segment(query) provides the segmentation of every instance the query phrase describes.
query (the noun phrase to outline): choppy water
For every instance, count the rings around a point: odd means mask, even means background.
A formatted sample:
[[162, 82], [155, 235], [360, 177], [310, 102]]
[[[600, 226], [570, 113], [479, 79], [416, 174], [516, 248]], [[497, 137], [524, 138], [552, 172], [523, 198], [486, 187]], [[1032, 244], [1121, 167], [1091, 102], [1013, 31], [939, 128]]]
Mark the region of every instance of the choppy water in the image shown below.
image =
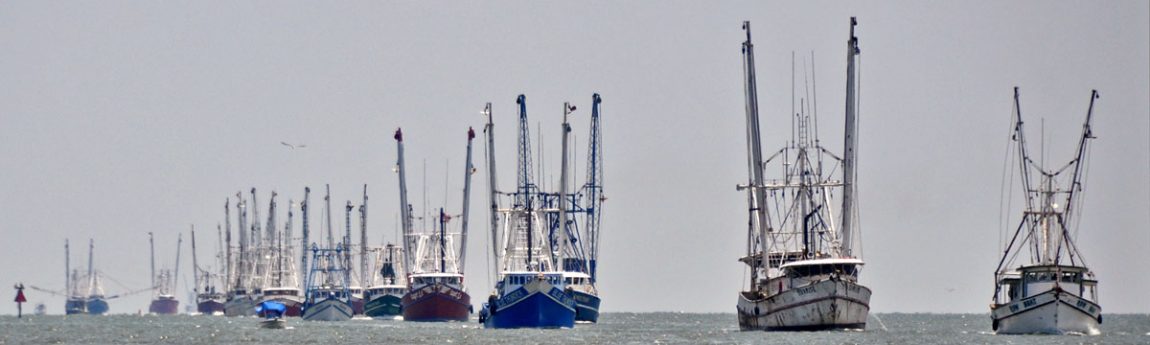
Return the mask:
[[365, 344], [397, 343], [402, 344], [546, 344], [569, 343], [618, 344], [928, 344], [1150, 344], [1150, 315], [1105, 315], [1101, 336], [998, 336], [989, 331], [989, 317], [984, 314], [873, 314], [865, 331], [790, 332], [739, 332], [734, 314], [634, 313], [606, 313], [599, 324], [579, 324], [574, 329], [554, 330], [487, 330], [474, 323], [417, 323], [389, 320], [354, 320], [346, 322], [305, 322], [297, 318], [288, 319], [289, 330], [260, 330], [257, 318], [229, 318], [218, 316], [145, 316], [123, 315], [101, 316], [30, 316], [20, 319], [10, 316], [0, 317], [0, 344], [241, 344], [328, 344], [332, 343]]

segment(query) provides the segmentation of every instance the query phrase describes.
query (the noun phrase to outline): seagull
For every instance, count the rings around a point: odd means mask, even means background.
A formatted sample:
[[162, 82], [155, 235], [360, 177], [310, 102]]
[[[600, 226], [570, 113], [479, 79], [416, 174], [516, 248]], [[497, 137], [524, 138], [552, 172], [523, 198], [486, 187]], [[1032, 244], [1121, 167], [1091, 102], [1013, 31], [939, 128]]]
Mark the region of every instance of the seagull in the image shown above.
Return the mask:
[[285, 146], [294, 150], [294, 149], [299, 148], [306, 148], [307, 146], [303, 144], [296, 145], [290, 144], [286, 142], [281, 141], [281, 144]]

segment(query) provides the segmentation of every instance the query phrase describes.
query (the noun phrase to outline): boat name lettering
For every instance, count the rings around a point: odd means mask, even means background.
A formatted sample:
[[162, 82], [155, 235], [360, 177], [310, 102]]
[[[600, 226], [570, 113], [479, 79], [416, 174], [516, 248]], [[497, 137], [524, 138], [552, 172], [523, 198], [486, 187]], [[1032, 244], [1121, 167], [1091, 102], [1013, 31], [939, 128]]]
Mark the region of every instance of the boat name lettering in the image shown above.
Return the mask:
[[570, 305], [574, 304], [574, 303], [569, 295], [563, 291], [557, 288], [552, 288], [548, 293], [551, 297], [558, 301], [562, 304], [566, 305]]
[[797, 289], [796, 288], [796, 293], [799, 295], [803, 295], [817, 292], [815, 286], [807, 286], [809, 287], [805, 287]]
[[1024, 300], [1023, 303], [1024, 308], [1029, 308], [1035, 305], [1036, 303], [1037, 302], [1033, 299], [1026, 299], [1028, 300]]
[[498, 305], [502, 306], [504, 305], [508, 305], [518, 300], [525, 298], [527, 294], [526, 291], [521, 288], [513, 291], [505, 295], [498, 300]]

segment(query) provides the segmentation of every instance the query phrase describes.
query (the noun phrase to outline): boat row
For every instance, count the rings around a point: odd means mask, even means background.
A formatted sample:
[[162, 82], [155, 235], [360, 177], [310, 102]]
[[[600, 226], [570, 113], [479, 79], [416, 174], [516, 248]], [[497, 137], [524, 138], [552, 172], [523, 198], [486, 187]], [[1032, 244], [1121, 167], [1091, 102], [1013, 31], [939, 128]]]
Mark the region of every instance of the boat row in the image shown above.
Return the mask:
[[[746, 253], [738, 260], [747, 265], [748, 285], [738, 293], [736, 310], [740, 329], [774, 331], [866, 328], [871, 290], [858, 281], [863, 266], [858, 206], [859, 40], [855, 33], [857, 20], [852, 16], [847, 44], [846, 83], [842, 151], [836, 154], [819, 139], [817, 107], [808, 86], [799, 98], [792, 93], [792, 111], [784, 119], [789, 119], [791, 136], [782, 147], [765, 158], [761, 141], [758, 95], [750, 22], [742, 23], [746, 38], [742, 45], [745, 99], [748, 179], [736, 189], [746, 193], [747, 207]], [[1054, 170], [1044, 164], [1046, 159], [1035, 160], [1028, 150], [1018, 91], [1015, 87], [1012, 117], [1011, 145], [1016, 171], [1021, 181], [1022, 216], [1016, 227], [1007, 230], [1006, 245], [994, 275], [995, 287], [991, 305], [991, 328], [1000, 334], [1064, 333], [1097, 334], [1102, 319], [1097, 290], [1098, 281], [1075, 242], [1076, 226], [1081, 207], [1088, 147], [1093, 135], [1091, 123], [1097, 92], [1093, 91], [1074, 157]], [[776, 179], [767, 178], [768, 172], [780, 172]], [[777, 126], [787, 121], [771, 122]]]

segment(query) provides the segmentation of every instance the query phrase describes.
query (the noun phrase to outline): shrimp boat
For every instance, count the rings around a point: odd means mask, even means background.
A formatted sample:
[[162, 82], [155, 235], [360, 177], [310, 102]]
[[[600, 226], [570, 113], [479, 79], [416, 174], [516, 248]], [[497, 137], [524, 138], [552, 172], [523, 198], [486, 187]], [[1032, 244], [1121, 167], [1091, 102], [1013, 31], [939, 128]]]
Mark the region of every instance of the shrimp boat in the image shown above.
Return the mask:
[[104, 315], [109, 309], [109, 305], [102, 286], [99, 272], [94, 269], [93, 264], [94, 240], [90, 240], [88, 284], [88, 295], [85, 301], [85, 309], [89, 315]]
[[172, 293], [176, 285], [178, 280], [179, 254], [182, 241], [182, 236], [178, 239], [176, 255], [176, 271], [174, 274], [171, 270], [163, 269], [157, 274], [155, 268], [155, 258], [153, 233], [149, 232], [149, 240], [151, 255], [152, 286], [154, 287], [153, 294], [153, 299], [149, 306], [149, 313], [160, 315], [173, 315], [178, 313], [178, 308], [179, 302]]
[[[870, 289], [858, 283], [859, 272], [864, 263], [853, 251], [852, 232], [857, 231], [855, 203], [856, 125], [857, 84], [855, 64], [859, 51], [854, 31], [856, 20], [851, 17], [848, 51], [844, 152], [841, 160], [819, 144], [818, 133], [811, 130], [811, 114], [805, 109], [794, 116], [796, 138], [767, 161], [763, 161], [761, 152], [753, 48], [749, 21], [742, 24], [748, 38], [743, 44], [746, 99], [749, 183], [737, 188], [747, 193], [748, 211], [747, 255], [738, 260], [750, 266], [750, 286], [738, 294], [737, 312], [740, 329], [776, 331], [798, 330], [865, 329], [869, 309]], [[778, 157], [785, 173], [782, 179], [766, 181], [763, 176], [769, 162]], [[839, 189], [841, 207], [833, 213], [832, 189]], [[840, 181], [825, 171], [842, 171]]]
[[[193, 263], [194, 297], [195, 295], [196, 312], [202, 315], [223, 315], [226, 296], [218, 290], [213, 282], [214, 277], [216, 282], [221, 275], [211, 273], [210, 270], [202, 268], [197, 261], [197, 254], [194, 227], [190, 231]], [[223, 240], [222, 229], [217, 225], [220, 240]], [[221, 259], [222, 257], [216, 256]]]
[[328, 244], [334, 244], [336, 248], [319, 248], [316, 244], [312, 245], [311, 267], [305, 280], [305, 298], [301, 311], [302, 319], [310, 321], [345, 321], [351, 319], [353, 312], [351, 301], [351, 292], [349, 291], [350, 273], [344, 251], [350, 250], [344, 246], [344, 242], [335, 242], [332, 234], [330, 204], [330, 188], [325, 197]]
[[239, 238], [237, 249], [233, 258], [230, 236], [231, 232], [229, 215], [230, 209], [228, 203], [225, 203], [225, 218], [227, 226], [227, 256], [228, 268], [227, 272], [228, 286], [224, 308], [225, 315], [230, 317], [239, 316], [255, 316], [255, 309], [258, 293], [252, 293], [251, 278], [253, 268], [252, 262], [256, 255], [249, 245], [249, 234], [247, 222], [247, 205], [240, 192], [236, 192], [237, 202], [236, 206], [238, 222], [237, 234]]
[[[568, 249], [564, 248], [570, 241], [567, 231], [557, 231], [554, 237], [545, 230], [546, 211], [541, 201], [539, 189], [532, 179], [527, 126], [526, 97], [520, 94], [517, 99], [520, 113], [517, 183], [516, 191], [511, 193], [513, 205], [509, 208], [500, 208], [495, 178], [493, 126], [490, 103], [485, 110], [488, 120], [485, 131], [488, 149], [489, 189], [491, 202], [492, 232], [492, 241], [498, 263], [495, 290], [488, 298], [479, 315], [480, 322], [487, 328], [570, 328], [574, 326], [576, 315], [576, 302], [567, 286], [562, 266], [564, 255]], [[564, 139], [568, 128], [565, 118], [564, 123]], [[566, 212], [559, 211], [559, 215], [565, 220]], [[565, 116], [569, 108], [565, 103]]]
[[65, 242], [66, 261], [65, 310], [66, 315], [87, 314], [86, 305], [86, 298], [81, 291], [83, 292], [79, 270], [71, 268], [70, 263], [70, 249], [68, 239]]
[[372, 284], [365, 291], [364, 299], [367, 301], [365, 305], [365, 315], [374, 318], [382, 318], [402, 316], [402, 299], [408, 290], [402, 279], [405, 275], [402, 271], [402, 265], [399, 261], [403, 258], [402, 248], [393, 244], [389, 244], [377, 251], [375, 267], [379, 267], [377, 276], [373, 274]]
[[353, 313], [350, 301], [350, 292], [347, 287], [348, 278], [346, 268], [342, 267], [343, 263], [342, 256], [345, 250], [341, 243], [334, 249], [323, 249], [313, 246], [312, 267], [308, 274], [305, 294], [306, 298], [302, 307], [302, 319], [309, 321], [345, 321], [351, 319]]
[[[303, 300], [296, 273], [293, 248], [290, 243], [292, 236], [294, 202], [289, 201], [288, 219], [283, 232], [277, 231], [275, 218], [277, 206], [275, 199], [277, 193], [272, 191], [267, 230], [263, 251], [267, 254], [263, 255], [266, 276], [264, 280], [265, 284], [257, 303], [272, 302], [284, 306], [281, 316], [300, 316]], [[258, 311], [257, 316], [262, 316]]]
[[1029, 156], [1025, 141], [1019, 101], [1019, 94], [1017, 86], [1014, 90], [1014, 129], [1011, 139], [1017, 143], [1020, 169], [1026, 208], [995, 272], [995, 292], [991, 308], [992, 328], [999, 334], [1064, 334], [1068, 333], [1098, 334], [1102, 320], [1097, 291], [1097, 280], [1074, 241], [1077, 231], [1070, 226], [1080, 214], [1083, 188], [1083, 170], [1089, 141], [1094, 138], [1091, 128], [1092, 110], [1099, 93], [1092, 90], [1090, 103], [1074, 159], [1057, 170], [1051, 170]]
[[463, 283], [466, 252], [466, 241], [469, 207], [470, 177], [473, 171], [471, 163], [471, 143], [475, 133], [469, 129], [468, 133], [467, 156], [465, 167], [465, 183], [463, 195], [463, 212], [461, 216], [462, 229], [458, 234], [448, 233], [447, 228], [449, 217], [441, 207], [437, 218], [438, 231], [415, 233], [412, 227], [413, 220], [411, 207], [407, 200], [403, 140], [401, 129], [397, 130], [394, 137], [397, 141], [398, 156], [397, 160], [404, 239], [404, 251], [411, 255], [403, 255], [408, 275], [408, 289], [401, 300], [402, 315], [405, 321], [467, 321], [471, 312], [470, 296]]

